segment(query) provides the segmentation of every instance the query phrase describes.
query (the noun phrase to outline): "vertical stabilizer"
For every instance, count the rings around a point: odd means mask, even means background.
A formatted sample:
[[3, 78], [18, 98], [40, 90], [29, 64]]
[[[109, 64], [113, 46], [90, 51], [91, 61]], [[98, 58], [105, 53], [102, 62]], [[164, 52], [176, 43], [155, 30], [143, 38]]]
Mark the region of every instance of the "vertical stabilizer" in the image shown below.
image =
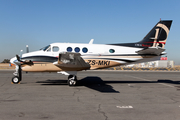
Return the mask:
[[163, 21], [159, 21], [146, 36], [139, 42], [138, 43], [138, 44], [142, 44], [142, 47], [157, 47], [164, 48], [166, 43], [167, 38], [169, 33], [172, 22], [172, 20], [165, 20]]

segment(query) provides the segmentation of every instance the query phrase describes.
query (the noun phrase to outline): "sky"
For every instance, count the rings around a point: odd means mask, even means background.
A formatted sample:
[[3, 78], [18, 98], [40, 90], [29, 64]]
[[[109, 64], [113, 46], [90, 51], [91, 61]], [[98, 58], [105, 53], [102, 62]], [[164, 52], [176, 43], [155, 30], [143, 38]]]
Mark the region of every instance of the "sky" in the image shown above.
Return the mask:
[[180, 65], [180, 53], [179, 55], [180, 47], [180, 0], [174, 0], [172, 1], [168, 0], [0, 0], [0, 63], [5, 59], [9, 59], [20, 53], [20, 49], [25, 51], [27, 45], [29, 45], [30, 52], [37, 50], [45, 46], [55, 42], [84, 43], [89, 43], [90, 39], [94, 39], [94, 44], [126, 43], [138, 42], [149, 32], [160, 19], [165, 20], [173, 20], [173, 21], [166, 44], [165, 48], [167, 53], [168, 60], [174, 60], [176, 65]]

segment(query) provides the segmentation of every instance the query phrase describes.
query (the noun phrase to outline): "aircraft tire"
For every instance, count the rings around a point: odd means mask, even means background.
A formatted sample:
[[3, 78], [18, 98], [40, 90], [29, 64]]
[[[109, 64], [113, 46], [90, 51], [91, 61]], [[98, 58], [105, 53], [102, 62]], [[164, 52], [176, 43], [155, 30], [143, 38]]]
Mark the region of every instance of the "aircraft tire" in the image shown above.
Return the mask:
[[68, 85], [71, 86], [75, 86], [77, 83], [77, 77], [73, 75], [69, 75], [68, 78]]
[[12, 79], [12, 83], [15, 84], [21, 83], [20, 82], [20, 78], [18, 76], [14, 76]]

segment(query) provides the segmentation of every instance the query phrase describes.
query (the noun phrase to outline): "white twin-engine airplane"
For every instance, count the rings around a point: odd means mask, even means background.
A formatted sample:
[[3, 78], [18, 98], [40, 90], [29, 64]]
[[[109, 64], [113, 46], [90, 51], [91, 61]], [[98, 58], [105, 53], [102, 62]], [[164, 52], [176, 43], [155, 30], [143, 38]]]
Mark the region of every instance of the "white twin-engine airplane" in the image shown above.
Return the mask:
[[63, 43], [54, 43], [47, 46], [37, 51], [23, 54], [19, 56], [17, 55], [9, 61], [16, 66], [16, 72], [13, 74], [15, 75], [12, 79], [12, 83], [17, 84], [21, 81], [22, 77], [21, 71], [32, 72], [55, 72], [64, 74], [68, 75], [68, 82], [69, 86], [75, 86], [77, 83], [77, 78], [76, 76], [78, 71], [87, 70], [101, 69], [106, 68], [123, 65], [151, 61], [155, 60], [159, 60], [162, 55], [166, 54], [164, 49], [169, 31], [171, 26], [172, 20], [160, 20], [144, 38], [140, 41], [135, 43], [111, 44], [93, 44], [93, 39], [87, 44]]

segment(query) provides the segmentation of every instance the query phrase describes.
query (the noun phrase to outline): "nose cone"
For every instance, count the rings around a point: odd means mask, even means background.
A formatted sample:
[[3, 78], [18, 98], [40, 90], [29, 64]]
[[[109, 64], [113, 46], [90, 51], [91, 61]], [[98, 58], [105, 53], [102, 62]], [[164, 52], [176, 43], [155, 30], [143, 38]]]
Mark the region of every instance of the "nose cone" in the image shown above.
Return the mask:
[[15, 61], [17, 61], [17, 59], [18, 58], [14, 57], [10, 59], [10, 63], [15, 64]]

